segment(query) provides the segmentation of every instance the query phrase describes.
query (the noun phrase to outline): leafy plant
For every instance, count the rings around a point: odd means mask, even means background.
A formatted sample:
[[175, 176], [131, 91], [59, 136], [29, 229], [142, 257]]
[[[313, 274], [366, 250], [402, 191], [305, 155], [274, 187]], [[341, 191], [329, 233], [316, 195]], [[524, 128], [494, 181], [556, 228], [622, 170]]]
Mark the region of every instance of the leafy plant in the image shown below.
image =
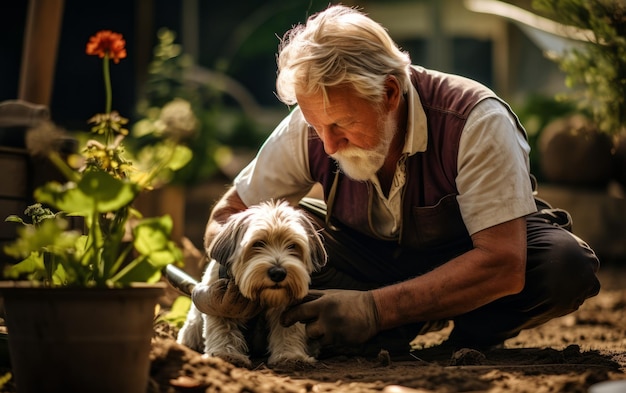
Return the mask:
[[[68, 180], [64, 183], [50, 182], [38, 188], [34, 195], [37, 202], [25, 211], [28, 221], [14, 215], [6, 220], [21, 223], [16, 241], [5, 247], [5, 253], [23, 261], [4, 269], [5, 277], [15, 279], [25, 276], [30, 280], [41, 281], [48, 286], [110, 287], [127, 285], [133, 282], [154, 282], [160, 279], [161, 269], [167, 265], [182, 260], [182, 252], [170, 238], [173, 223], [169, 216], [145, 218], [131, 206], [141, 192], [151, 189], [164, 173], [179, 170], [193, 157], [191, 151], [173, 138], [164, 138], [134, 163], [127, 156], [122, 142], [129, 131], [124, 126], [129, 122], [112, 109], [112, 98], [109, 65], [111, 59], [116, 63], [126, 57], [125, 42], [121, 34], [103, 30], [92, 36], [87, 46], [87, 54], [96, 55], [103, 59], [103, 71], [106, 95], [106, 108], [104, 113], [95, 115], [89, 121], [93, 138], [86, 141], [79, 154], [72, 154], [66, 161], [54, 147], [56, 135], [48, 125], [32, 130], [30, 139], [37, 142], [29, 147], [34, 152], [46, 154]], [[73, 229], [70, 220], [77, 218], [84, 224], [84, 231]], [[45, 205], [58, 210], [54, 212]]]
[[194, 159], [189, 165], [174, 174], [171, 182], [176, 184], [193, 185], [208, 179], [224, 167], [233, 156], [233, 151], [239, 148], [256, 150], [265, 139], [266, 130], [257, 120], [262, 117], [262, 110], [245, 87], [222, 71], [202, 67], [176, 43], [176, 33], [170, 29], [162, 28], [157, 33], [158, 42], [154, 49], [154, 54], [149, 66], [145, 85], [136, 107], [137, 114], [140, 118], [131, 129], [132, 143], [131, 150], [139, 152], [160, 141], [162, 134], [160, 130], [168, 103], [182, 98], [188, 104], [188, 109], [198, 119], [195, 130], [179, 133], [193, 153]]
[[[216, 119], [219, 115], [220, 98], [221, 94], [210, 86], [193, 83], [188, 80], [188, 76], [196, 66], [192, 58], [183, 51], [181, 46], [175, 43], [176, 34], [172, 31], [163, 27], [158, 33], [158, 43], [155, 47], [152, 61], [149, 65], [147, 79], [142, 96], [137, 105], [136, 111], [141, 118], [131, 129], [132, 149], [140, 154], [143, 150], [148, 149], [157, 144], [165, 137], [176, 137], [192, 151], [195, 158], [192, 162], [180, 171], [176, 172], [169, 181], [180, 184], [193, 184], [214, 174], [218, 168], [214, 158], [218, 145], [216, 138]], [[168, 106], [181, 105], [181, 101], [185, 103], [186, 109], [196, 120], [195, 124], [184, 127], [176, 127], [177, 132], [167, 135], [163, 133], [163, 126], [174, 119], [168, 113]]]
[[575, 105], [568, 101], [558, 100], [550, 95], [550, 97], [539, 94], [531, 94], [526, 99], [519, 107], [515, 108], [515, 112], [526, 129], [528, 136], [528, 140], [531, 147], [530, 156], [531, 173], [535, 175], [538, 181], [543, 181], [544, 177], [541, 170], [541, 156], [539, 146], [539, 140], [541, 133], [550, 122], [570, 114], [575, 113]]
[[180, 329], [183, 325], [186, 320], [187, 314], [191, 306], [192, 302], [191, 298], [188, 296], [178, 296], [173, 302], [169, 310], [158, 318], [156, 322], [164, 322], [175, 327]]
[[618, 134], [626, 124], [626, 4], [619, 0], [533, 0], [533, 7], [559, 23], [590, 31], [589, 42], [581, 42], [581, 46], [573, 47], [555, 58], [562, 70], [567, 74], [566, 85], [571, 88], [583, 87], [561, 96], [576, 101], [580, 108], [590, 113], [600, 129], [610, 134]]

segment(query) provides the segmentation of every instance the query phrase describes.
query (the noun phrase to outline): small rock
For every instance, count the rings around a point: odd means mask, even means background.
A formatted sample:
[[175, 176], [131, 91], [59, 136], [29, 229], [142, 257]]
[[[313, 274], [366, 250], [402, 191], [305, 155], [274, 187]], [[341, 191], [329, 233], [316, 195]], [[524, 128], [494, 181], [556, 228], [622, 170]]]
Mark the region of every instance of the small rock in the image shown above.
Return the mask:
[[486, 359], [486, 356], [481, 352], [477, 350], [468, 348], [463, 348], [453, 353], [451, 360], [450, 365], [454, 366], [469, 365], [482, 365]]
[[391, 359], [390, 355], [388, 351], [384, 349], [381, 349], [377, 356], [378, 361], [381, 365], [386, 367], [391, 365]]

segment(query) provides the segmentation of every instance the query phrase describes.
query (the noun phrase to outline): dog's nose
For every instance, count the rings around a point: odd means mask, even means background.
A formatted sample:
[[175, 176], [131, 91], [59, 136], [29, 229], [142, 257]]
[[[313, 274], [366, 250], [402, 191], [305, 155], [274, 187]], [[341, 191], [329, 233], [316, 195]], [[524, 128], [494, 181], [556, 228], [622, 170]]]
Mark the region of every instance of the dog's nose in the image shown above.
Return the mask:
[[286, 270], [282, 267], [278, 266], [272, 266], [268, 271], [268, 275], [272, 281], [278, 283], [284, 280], [287, 274]]

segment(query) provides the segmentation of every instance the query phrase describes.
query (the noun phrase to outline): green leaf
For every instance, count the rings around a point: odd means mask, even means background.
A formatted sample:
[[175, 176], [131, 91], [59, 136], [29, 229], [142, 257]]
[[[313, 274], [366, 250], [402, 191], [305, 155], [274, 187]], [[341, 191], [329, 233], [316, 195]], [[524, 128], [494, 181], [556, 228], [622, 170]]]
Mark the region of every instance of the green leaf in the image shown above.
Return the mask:
[[3, 273], [5, 278], [13, 279], [17, 279], [21, 276], [25, 274], [32, 274], [38, 272], [44, 273], [45, 271], [44, 262], [42, 253], [32, 252], [27, 258], [18, 263], [14, 265], [6, 266]]
[[154, 122], [148, 119], [143, 119], [136, 122], [132, 129], [132, 133], [135, 138], [140, 138], [144, 136], [152, 134], [154, 131]]
[[75, 242], [75, 249], [76, 253], [75, 257], [77, 261], [82, 259], [84, 254], [89, 250], [89, 237], [86, 235], [82, 235], [77, 238]]
[[163, 321], [173, 325], [179, 328], [183, 326], [192, 303], [191, 298], [187, 296], [178, 296], [173, 302], [169, 311], [170, 312], [165, 313], [158, 318], [158, 321]]
[[176, 171], [184, 167], [190, 162], [193, 157], [193, 152], [188, 147], [181, 145], [177, 145], [174, 151], [173, 156], [167, 167], [172, 170]]
[[171, 217], [167, 215], [166, 216], [144, 219], [133, 229], [134, 241], [134, 246], [139, 253], [147, 257], [148, 262], [156, 268], [160, 269], [171, 263], [182, 260], [182, 253], [173, 241], [169, 240], [173, 224]]
[[54, 182], [48, 183], [35, 191], [35, 198], [41, 202], [49, 204], [61, 210], [77, 215], [88, 216], [94, 212], [103, 213], [114, 211], [122, 208], [132, 202], [140, 190], [134, 184], [118, 179], [103, 171], [91, 171], [84, 174], [78, 184], [68, 182], [64, 185]]
[[33, 252], [38, 252], [47, 250], [53, 251], [57, 245], [59, 250], [72, 245], [78, 235], [76, 232], [64, 232], [68, 225], [66, 220], [60, 218], [50, 220], [44, 220], [39, 226], [28, 225], [17, 229], [18, 237], [14, 242], [5, 246], [3, 250], [8, 255], [20, 259], [28, 257]]
[[75, 230], [66, 230], [61, 233], [56, 237], [54, 241], [49, 247], [49, 251], [57, 255], [72, 254], [80, 255], [76, 247], [80, 244], [79, 240], [84, 237], [79, 231]]
[[172, 230], [173, 224], [171, 217], [167, 215], [166, 216], [149, 218], [143, 220], [133, 229], [134, 241], [134, 245], [138, 252], [144, 255], [149, 255], [154, 252], [163, 250], [168, 248], [169, 238]]
[[20, 223], [24, 225], [30, 225], [25, 222], [24, 222], [22, 218], [16, 215], [11, 215], [5, 218], [5, 222], [13, 222]]
[[191, 298], [188, 296], [178, 296], [174, 301], [171, 306], [169, 315], [174, 316], [181, 316], [186, 317], [191, 305]]
[[61, 286], [69, 284], [73, 284], [75, 280], [73, 280], [74, 277], [66, 271], [60, 262], [56, 267], [56, 269], [52, 275], [52, 283], [56, 286]]
[[153, 266], [145, 257], [140, 257], [130, 263], [127, 269], [126, 268], [118, 278], [117, 276], [116, 282], [123, 285], [132, 283], [133, 282], [141, 282], [154, 283], [160, 280], [161, 276], [161, 268]]
[[182, 259], [182, 254], [173, 242], [168, 242], [168, 249], [160, 250], [152, 252], [148, 255], [148, 259], [151, 264], [156, 267], [162, 268], [171, 263], [174, 263]]

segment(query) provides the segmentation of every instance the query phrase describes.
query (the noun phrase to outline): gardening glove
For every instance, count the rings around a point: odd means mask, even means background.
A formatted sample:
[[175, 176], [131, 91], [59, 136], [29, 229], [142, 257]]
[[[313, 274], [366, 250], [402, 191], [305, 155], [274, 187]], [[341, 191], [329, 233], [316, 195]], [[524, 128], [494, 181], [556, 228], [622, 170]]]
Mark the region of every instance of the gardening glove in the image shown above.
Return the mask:
[[224, 318], [248, 320], [260, 313], [261, 307], [259, 302], [251, 300], [243, 296], [234, 281], [226, 278], [222, 278], [208, 285], [200, 283], [196, 285], [191, 294], [192, 301], [198, 310], [205, 314]]
[[286, 327], [298, 322], [306, 323], [306, 333], [309, 338], [316, 341], [322, 346], [343, 346], [363, 343], [371, 338], [379, 332], [378, 311], [373, 295], [368, 291], [344, 290], [311, 290], [303, 302], [285, 311], [281, 317], [281, 324]]

